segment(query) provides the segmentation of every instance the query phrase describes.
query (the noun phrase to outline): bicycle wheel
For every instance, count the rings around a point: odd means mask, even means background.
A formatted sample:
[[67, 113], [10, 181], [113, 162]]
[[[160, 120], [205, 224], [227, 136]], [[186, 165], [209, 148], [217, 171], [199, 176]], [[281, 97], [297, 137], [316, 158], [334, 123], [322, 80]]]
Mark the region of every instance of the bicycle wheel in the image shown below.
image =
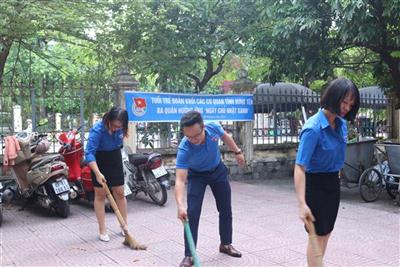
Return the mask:
[[382, 183], [383, 179], [381, 173], [377, 170], [375, 168], [371, 167], [371, 168], [366, 169], [361, 175], [359, 182], [359, 189], [361, 197], [364, 201], [369, 202], [375, 201], [379, 196], [380, 193], [382, 189]]

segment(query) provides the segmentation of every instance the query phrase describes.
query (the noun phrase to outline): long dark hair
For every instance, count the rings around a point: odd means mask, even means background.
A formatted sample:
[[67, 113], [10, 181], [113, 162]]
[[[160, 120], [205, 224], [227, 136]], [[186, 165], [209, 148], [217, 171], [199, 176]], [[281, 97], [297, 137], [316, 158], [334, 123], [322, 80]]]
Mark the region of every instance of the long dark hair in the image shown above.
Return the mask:
[[124, 137], [128, 137], [128, 114], [126, 110], [119, 107], [112, 107], [108, 112], [103, 115], [102, 121], [106, 128], [109, 129], [109, 126], [110, 122], [115, 121], [120, 121], [122, 124], [122, 129]]
[[349, 121], [353, 121], [356, 116], [360, 106], [360, 96], [359, 91], [356, 85], [351, 81], [347, 79], [343, 78], [338, 78], [331, 81], [325, 89], [321, 99], [321, 107], [330, 111], [336, 114], [340, 114], [340, 107], [341, 103], [345, 98], [348, 93], [351, 92], [354, 98], [354, 104], [351, 110], [346, 114], [344, 118]]

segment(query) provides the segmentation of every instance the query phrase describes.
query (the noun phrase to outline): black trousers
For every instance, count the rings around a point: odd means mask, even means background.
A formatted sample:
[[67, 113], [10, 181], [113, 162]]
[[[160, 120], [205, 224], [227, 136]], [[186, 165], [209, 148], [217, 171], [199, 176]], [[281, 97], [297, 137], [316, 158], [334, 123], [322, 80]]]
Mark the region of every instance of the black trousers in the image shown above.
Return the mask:
[[[204, 172], [197, 172], [190, 170], [188, 172], [188, 182], [187, 197], [188, 215], [189, 223], [195, 244], [197, 244], [199, 222], [200, 218], [202, 205], [207, 184], [209, 185], [215, 198], [217, 209], [219, 213], [219, 226], [220, 240], [222, 244], [227, 245], [232, 243], [232, 219], [231, 196], [231, 190], [228, 178], [227, 167], [221, 162], [215, 170]], [[188, 243], [185, 235], [185, 256], [191, 256]]]

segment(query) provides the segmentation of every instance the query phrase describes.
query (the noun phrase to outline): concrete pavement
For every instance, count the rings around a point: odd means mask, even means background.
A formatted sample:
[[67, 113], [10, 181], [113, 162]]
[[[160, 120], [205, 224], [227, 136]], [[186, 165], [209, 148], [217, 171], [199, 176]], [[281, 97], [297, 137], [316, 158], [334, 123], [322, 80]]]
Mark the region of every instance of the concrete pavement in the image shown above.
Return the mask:
[[[148, 251], [133, 251], [122, 245], [123, 238], [119, 234], [119, 227], [116, 219], [112, 213], [108, 213], [106, 219], [111, 239], [107, 244], [98, 240], [96, 219], [92, 208], [83, 204], [72, 204], [70, 218], [62, 219], [48, 213], [37, 207], [29, 207], [22, 211], [18, 211], [19, 206], [14, 204], [6, 208], [0, 235], [1, 246], [0, 266], [177, 266], [183, 256], [183, 227], [176, 217], [176, 208], [172, 189], [165, 207], [159, 207], [153, 204], [142, 195], [128, 201], [130, 231], [139, 241], [148, 245]], [[297, 216], [297, 208], [292, 179], [255, 181], [251, 183], [239, 182], [232, 182], [234, 230], [234, 246], [243, 253], [243, 258], [232, 258], [218, 252], [219, 241], [218, 230], [218, 215], [211, 192], [207, 189], [200, 223], [198, 247], [198, 253], [203, 266], [306, 266], [305, 248], [307, 240], [306, 234]], [[325, 259], [325, 266], [399, 266], [400, 208], [393, 205], [385, 191], [375, 203], [364, 203], [356, 190], [343, 189], [341, 205], [335, 230], [331, 239]]]

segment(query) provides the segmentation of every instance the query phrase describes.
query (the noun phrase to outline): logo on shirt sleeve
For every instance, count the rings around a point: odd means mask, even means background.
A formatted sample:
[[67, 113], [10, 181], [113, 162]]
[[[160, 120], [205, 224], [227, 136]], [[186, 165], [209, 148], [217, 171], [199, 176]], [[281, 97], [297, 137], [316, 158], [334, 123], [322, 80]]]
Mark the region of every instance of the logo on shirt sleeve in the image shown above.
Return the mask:
[[146, 113], [147, 107], [146, 99], [145, 98], [135, 97], [133, 99], [133, 103], [132, 110], [134, 114], [135, 115], [139, 117], [144, 115]]

